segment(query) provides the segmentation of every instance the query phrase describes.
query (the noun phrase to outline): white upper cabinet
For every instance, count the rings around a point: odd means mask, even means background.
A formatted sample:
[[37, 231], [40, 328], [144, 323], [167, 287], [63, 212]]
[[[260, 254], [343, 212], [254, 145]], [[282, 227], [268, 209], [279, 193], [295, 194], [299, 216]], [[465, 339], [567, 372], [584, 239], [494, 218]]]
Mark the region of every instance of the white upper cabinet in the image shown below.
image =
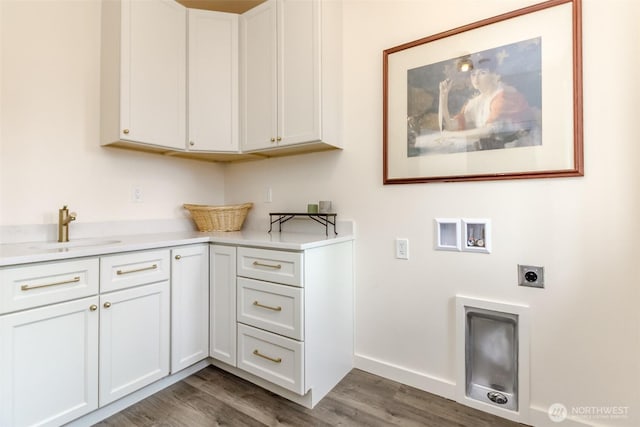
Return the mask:
[[241, 120], [242, 150], [247, 151], [263, 150], [310, 143], [327, 148], [341, 146], [340, 134], [341, 100], [341, 6], [339, 2], [312, 0], [270, 0], [241, 15]]
[[275, 145], [275, 140], [277, 132], [277, 75], [276, 54], [277, 48], [276, 25], [276, 4], [275, 0], [270, 0], [254, 8], [242, 15], [241, 24], [241, 68], [242, 100], [241, 104], [242, 118], [241, 122], [242, 132], [242, 150], [251, 150], [271, 147]]
[[239, 150], [238, 97], [238, 15], [234, 14], [193, 9], [188, 10], [188, 151], [236, 152]]
[[102, 144], [117, 142], [148, 144], [149, 146], [184, 149], [186, 144], [186, 8], [173, 0], [138, 1], [134, 0], [103, 1], [103, 20], [102, 25], [103, 37], [101, 93], [102, 111]]
[[173, 0], [105, 0], [102, 4], [101, 102], [101, 144], [171, 154], [176, 156], [228, 161], [283, 155], [341, 147], [342, 85], [341, 2], [326, 0], [269, 0], [241, 15], [186, 8]]

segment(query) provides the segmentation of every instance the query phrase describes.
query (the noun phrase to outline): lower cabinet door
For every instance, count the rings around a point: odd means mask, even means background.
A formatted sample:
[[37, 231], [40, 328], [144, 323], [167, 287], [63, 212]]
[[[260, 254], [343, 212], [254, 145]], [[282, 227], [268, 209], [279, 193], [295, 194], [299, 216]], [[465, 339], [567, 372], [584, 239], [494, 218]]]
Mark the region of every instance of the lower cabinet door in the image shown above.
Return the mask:
[[238, 363], [237, 367], [271, 382], [301, 395], [305, 395], [304, 374], [304, 343], [238, 323]]
[[169, 369], [169, 342], [170, 320], [169, 281], [162, 282], [101, 295], [100, 300], [100, 407], [108, 404], [155, 381], [168, 375]]
[[99, 314], [97, 309], [98, 297], [96, 296], [0, 316], [0, 426], [59, 426], [98, 408], [98, 336]]
[[171, 288], [171, 373], [175, 373], [207, 357], [209, 353], [209, 248], [207, 243], [196, 245], [191, 245], [172, 249]]
[[236, 363], [236, 252], [235, 246], [211, 245], [210, 250], [210, 324], [209, 355], [213, 358], [235, 367]]

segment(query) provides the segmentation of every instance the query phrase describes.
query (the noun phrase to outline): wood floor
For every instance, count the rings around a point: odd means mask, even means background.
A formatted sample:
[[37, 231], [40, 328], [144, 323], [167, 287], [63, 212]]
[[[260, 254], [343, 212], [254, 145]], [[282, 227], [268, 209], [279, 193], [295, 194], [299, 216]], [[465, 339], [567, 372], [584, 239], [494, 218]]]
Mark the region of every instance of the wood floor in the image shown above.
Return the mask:
[[350, 372], [313, 410], [302, 407], [215, 367], [210, 366], [96, 425], [101, 427], [182, 426], [187, 427], [232, 426], [402, 426], [464, 427], [469, 426], [492, 427], [513, 427], [522, 425], [458, 404], [452, 401], [355, 369]]

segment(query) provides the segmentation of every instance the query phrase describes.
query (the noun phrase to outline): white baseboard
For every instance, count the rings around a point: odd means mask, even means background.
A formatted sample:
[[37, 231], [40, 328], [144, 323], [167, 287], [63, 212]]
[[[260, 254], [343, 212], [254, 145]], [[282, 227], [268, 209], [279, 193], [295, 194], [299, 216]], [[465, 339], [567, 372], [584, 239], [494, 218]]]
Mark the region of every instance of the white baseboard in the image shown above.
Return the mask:
[[[371, 373], [448, 399], [455, 400], [455, 383], [420, 372], [362, 355], [355, 354], [354, 359], [354, 367]], [[206, 359], [191, 366], [177, 373], [158, 381], [111, 404], [86, 415], [69, 423], [66, 427], [83, 427], [93, 425], [152, 395], [165, 388], [195, 373], [211, 364], [218, 365], [220, 363], [212, 359]], [[549, 418], [547, 410], [531, 406], [530, 411], [530, 425], [537, 427], [598, 427], [598, 424], [591, 424], [569, 417], [560, 423], [554, 422]], [[291, 396], [284, 396], [306, 407], [304, 400], [300, 400], [300, 395], [296, 399]], [[252, 382], [254, 378], [245, 378]], [[270, 385], [265, 382], [266, 388]]]
[[583, 420], [579, 420], [573, 417], [569, 416], [562, 421], [552, 421], [550, 417], [547, 409], [531, 406], [529, 415], [531, 425], [538, 427], [593, 427], [604, 426], [604, 424], [595, 424], [589, 423]]
[[431, 376], [425, 373], [412, 370], [383, 361], [359, 354], [354, 354], [354, 366], [359, 369], [414, 387], [418, 389], [444, 397], [453, 400], [455, 397], [455, 383], [447, 380]]
[[[423, 391], [437, 395], [448, 399], [455, 400], [456, 394], [456, 383], [451, 381], [429, 375], [425, 373], [412, 370], [407, 368], [359, 354], [354, 354], [354, 367], [391, 380], [414, 387]], [[555, 422], [551, 420], [546, 409], [531, 406], [529, 413], [529, 424], [536, 427], [597, 427], [597, 424], [592, 424], [570, 417], [561, 422]]]

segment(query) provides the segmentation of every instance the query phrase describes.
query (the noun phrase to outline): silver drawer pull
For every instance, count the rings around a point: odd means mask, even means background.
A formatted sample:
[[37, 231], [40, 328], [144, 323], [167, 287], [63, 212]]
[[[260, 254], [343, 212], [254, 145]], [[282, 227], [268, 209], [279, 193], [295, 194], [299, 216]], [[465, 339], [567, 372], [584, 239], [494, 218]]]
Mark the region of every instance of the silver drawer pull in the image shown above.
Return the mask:
[[259, 261], [254, 261], [253, 264], [254, 266], [258, 266], [271, 268], [276, 269], [280, 269], [283, 267], [279, 264], [274, 265], [270, 264], [266, 264], [258, 262]]
[[79, 282], [81, 277], [77, 276], [73, 278], [74, 279], [57, 282], [47, 284], [37, 285], [22, 285], [21, 288], [22, 291], [26, 291], [39, 288], [55, 286], [66, 284]]
[[261, 354], [256, 348], [253, 352], [254, 355], [258, 356], [273, 362], [276, 363], [280, 363], [282, 362], [282, 358], [278, 357], [279, 358], [274, 358]]
[[117, 275], [123, 275], [138, 272], [144, 271], [158, 269], [157, 264], [154, 264], [150, 266], [132, 270], [127, 270], [125, 271], [121, 270], [117, 270]]
[[280, 306], [275, 307], [261, 304], [257, 301], [254, 301], [253, 304], [255, 306], [271, 310], [276, 311], [282, 311], [282, 307]]

